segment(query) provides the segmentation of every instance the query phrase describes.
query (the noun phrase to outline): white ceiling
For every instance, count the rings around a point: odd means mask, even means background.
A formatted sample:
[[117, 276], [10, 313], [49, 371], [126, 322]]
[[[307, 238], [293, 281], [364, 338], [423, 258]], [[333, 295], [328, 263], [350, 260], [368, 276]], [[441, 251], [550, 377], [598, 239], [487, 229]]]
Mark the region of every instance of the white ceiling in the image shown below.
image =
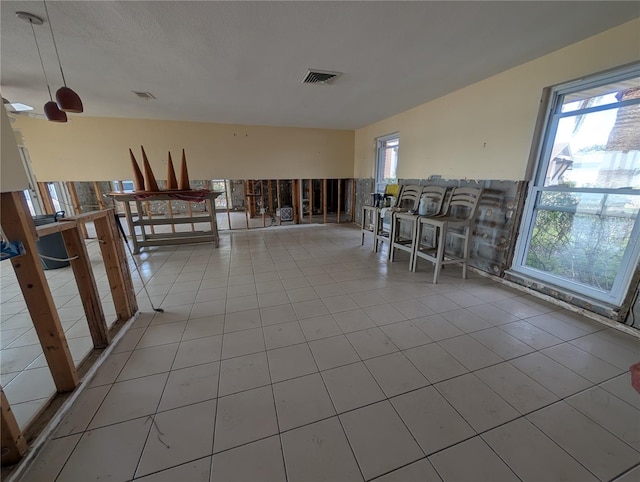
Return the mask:
[[[51, 1], [47, 3], [68, 84], [82, 96], [86, 115], [266, 125], [353, 129], [375, 122], [640, 16], [640, 2], [582, 1], [360, 2], [341, 1], [247, 2]], [[45, 17], [41, 1], [1, 1], [1, 93], [7, 100], [33, 105], [38, 113], [49, 99], [29, 24], [15, 17], [15, 11], [26, 11]], [[62, 85], [48, 24], [35, 28], [53, 92]], [[333, 85], [303, 85], [300, 81], [308, 68], [344, 72]], [[158, 100], [137, 99], [133, 91], [150, 91]]]

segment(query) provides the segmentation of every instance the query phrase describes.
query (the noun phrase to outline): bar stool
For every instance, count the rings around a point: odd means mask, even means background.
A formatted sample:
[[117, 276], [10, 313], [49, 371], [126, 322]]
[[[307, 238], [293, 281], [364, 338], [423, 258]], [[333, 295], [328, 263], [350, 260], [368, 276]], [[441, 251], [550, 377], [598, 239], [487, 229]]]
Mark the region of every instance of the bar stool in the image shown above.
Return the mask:
[[[416, 232], [415, 247], [413, 254], [412, 271], [416, 270], [418, 258], [426, 259], [434, 264], [434, 273], [433, 284], [437, 283], [440, 271], [444, 264], [462, 264], [462, 278], [466, 280], [472, 230], [472, 224], [475, 218], [482, 189], [457, 187], [453, 189], [445, 214], [440, 216], [428, 217], [423, 217], [418, 220]], [[460, 256], [451, 251], [447, 252], [446, 247], [447, 236], [463, 240], [463, 244]], [[430, 228], [433, 232], [430, 246], [423, 247], [421, 243], [424, 230]], [[451, 231], [451, 228], [461, 228], [461, 231]]]
[[[389, 239], [390, 233], [384, 230], [384, 215], [389, 208], [383, 208], [373, 205], [364, 205], [363, 209], [361, 233], [361, 247], [364, 243], [365, 235], [369, 233], [373, 234], [373, 244], [372, 251], [377, 253], [379, 243]], [[392, 204], [391, 208], [396, 206], [402, 191], [402, 186], [394, 185], [387, 185], [381, 201], [390, 195], [392, 200], [395, 198], [396, 202]]]

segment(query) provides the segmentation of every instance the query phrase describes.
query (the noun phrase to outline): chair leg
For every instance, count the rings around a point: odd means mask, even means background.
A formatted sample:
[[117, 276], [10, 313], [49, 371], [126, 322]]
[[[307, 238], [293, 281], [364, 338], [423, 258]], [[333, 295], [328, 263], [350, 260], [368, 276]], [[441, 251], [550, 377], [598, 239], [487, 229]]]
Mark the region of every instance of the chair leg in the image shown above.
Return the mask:
[[470, 254], [470, 247], [471, 227], [467, 226], [465, 229], [464, 254], [463, 264], [462, 269], [462, 278], [467, 280], [467, 272], [468, 262]]
[[442, 262], [444, 259], [444, 252], [446, 236], [447, 226], [446, 222], [443, 225], [439, 227], [439, 233], [437, 236], [437, 243], [438, 241], [437, 249], [436, 262], [434, 268], [434, 276], [433, 283], [437, 284], [438, 279], [440, 271], [442, 267]]
[[412, 232], [411, 249], [409, 255], [409, 270], [415, 273], [414, 264], [414, 259], [415, 261], [414, 255], [416, 243], [416, 231], [419, 224], [418, 222], [418, 218], [414, 218], [412, 221]]
[[395, 218], [392, 213], [391, 218], [391, 223], [389, 237], [389, 243], [388, 260], [392, 262], [394, 261], [394, 246], [396, 231], [396, 218]]
[[412, 253], [411, 255], [412, 259], [412, 272], [416, 272], [418, 259], [417, 252], [419, 249], [422, 230], [422, 224], [418, 220], [416, 224], [415, 238]]

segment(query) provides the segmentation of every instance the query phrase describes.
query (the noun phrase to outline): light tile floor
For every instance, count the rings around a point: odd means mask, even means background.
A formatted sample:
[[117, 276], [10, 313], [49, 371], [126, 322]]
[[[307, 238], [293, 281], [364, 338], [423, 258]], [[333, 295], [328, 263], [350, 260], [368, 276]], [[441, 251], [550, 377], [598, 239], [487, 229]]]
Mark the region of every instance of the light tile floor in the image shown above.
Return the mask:
[[481, 277], [462, 280], [458, 269], [446, 268], [438, 285], [431, 284], [431, 270], [424, 266], [415, 274], [408, 271], [405, 257], [389, 266], [384, 255], [359, 245], [360, 231], [347, 225], [224, 234], [219, 250], [207, 245], [156, 249], [140, 257], [153, 299], [165, 313], [142, 312], [21, 479], [25, 481], [111, 480], [180, 481], [372, 480], [388, 481], [489, 480], [638, 480], [640, 473], [640, 397], [630, 386], [627, 368], [640, 359], [640, 340]]

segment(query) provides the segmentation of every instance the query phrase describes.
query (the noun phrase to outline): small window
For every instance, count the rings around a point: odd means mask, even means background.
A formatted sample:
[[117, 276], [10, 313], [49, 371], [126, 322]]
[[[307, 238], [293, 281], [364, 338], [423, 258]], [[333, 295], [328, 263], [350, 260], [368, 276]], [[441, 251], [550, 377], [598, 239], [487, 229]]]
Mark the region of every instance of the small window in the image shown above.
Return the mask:
[[376, 192], [384, 192], [386, 184], [396, 184], [398, 180], [397, 176], [399, 141], [399, 134], [393, 134], [391, 135], [382, 137], [377, 139], [377, 154], [376, 175], [375, 179], [376, 185]]

